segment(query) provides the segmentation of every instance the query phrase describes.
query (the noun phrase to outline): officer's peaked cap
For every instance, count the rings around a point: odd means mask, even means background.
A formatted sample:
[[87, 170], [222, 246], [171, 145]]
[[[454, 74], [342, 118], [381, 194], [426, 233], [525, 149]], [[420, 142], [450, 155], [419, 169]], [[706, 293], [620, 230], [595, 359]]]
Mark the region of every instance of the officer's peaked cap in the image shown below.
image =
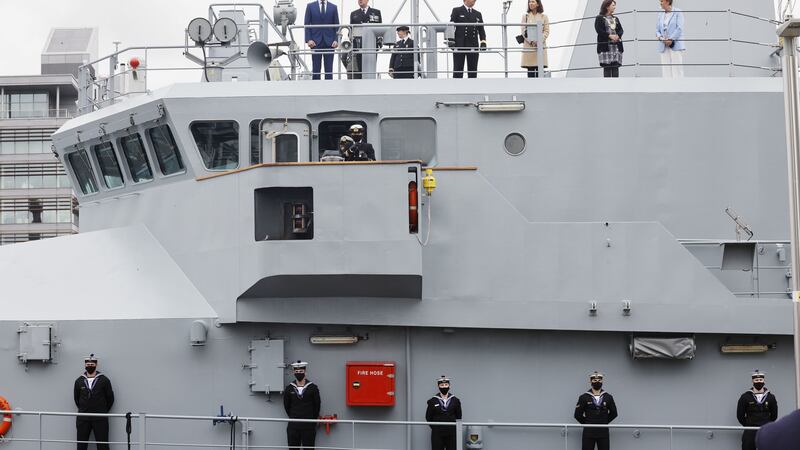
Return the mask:
[[362, 133], [364, 132], [364, 128], [362, 125], [358, 124], [353, 124], [349, 129], [350, 133]]
[[404, 31], [409, 32], [410, 30], [411, 29], [407, 26], [403, 25], [402, 26], [398, 26], [396, 29], [396, 31]]

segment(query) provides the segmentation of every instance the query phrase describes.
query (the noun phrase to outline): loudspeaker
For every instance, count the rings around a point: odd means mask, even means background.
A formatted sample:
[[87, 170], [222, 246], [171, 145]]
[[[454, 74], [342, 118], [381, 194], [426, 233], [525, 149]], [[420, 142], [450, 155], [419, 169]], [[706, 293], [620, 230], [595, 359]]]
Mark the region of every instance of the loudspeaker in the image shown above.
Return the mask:
[[248, 47], [247, 54], [247, 60], [252, 68], [260, 70], [266, 70], [270, 65], [274, 57], [274, 50], [269, 48], [269, 47], [264, 41], [255, 41]]

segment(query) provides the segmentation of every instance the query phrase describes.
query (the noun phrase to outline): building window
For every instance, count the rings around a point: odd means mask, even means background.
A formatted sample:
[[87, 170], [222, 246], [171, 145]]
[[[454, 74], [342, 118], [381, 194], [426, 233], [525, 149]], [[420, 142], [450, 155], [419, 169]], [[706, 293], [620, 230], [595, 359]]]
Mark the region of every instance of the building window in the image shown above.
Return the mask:
[[436, 122], [429, 118], [398, 118], [383, 120], [380, 125], [381, 131], [381, 160], [418, 160], [429, 164], [435, 155], [436, 141]]
[[39, 154], [51, 152], [51, 136], [57, 129], [0, 129], [0, 155], [23, 154]]
[[159, 165], [161, 171], [163, 175], [169, 175], [185, 171], [184, 167], [178, 147], [168, 125], [162, 125], [157, 127], [149, 129], [148, 131]]
[[110, 142], [106, 142], [99, 145], [94, 145], [93, 150], [98, 162], [105, 185], [110, 189], [112, 189], [124, 186], [124, 182], [119, 164], [116, 157], [112, 144]]
[[88, 155], [85, 150], [81, 149], [68, 155], [68, 159], [79, 185], [81, 190], [84, 195], [92, 194], [98, 192], [98, 188]]
[[127, 162], [131, 177], [135, 183], [152, 180], [153, 176], [150, 164], [147, 158], [141, 138], [138, 133], [120, 138], [120, 143]]
[[6, 111], [3, 111], [2, 117], [17, 118], [44, 118], [49, 116], [49, 101], [47, 92], [30, 92], [26, 93], [14, 93], [6, 94], [5, 103]]
[[29, 189], [52, 188], [59, 188], [70, 187], [67, 177], [63, 168], [59, 162], [37, 163], [28, 162], [24, 163], [14, 163], [0, 164], [0, 189]]
[[239, 124], [234, 121], [204, 121], [191, 124], [191, 130], [205, 167], [210, 170], [226, 170], [238, 167], [239, 153]]

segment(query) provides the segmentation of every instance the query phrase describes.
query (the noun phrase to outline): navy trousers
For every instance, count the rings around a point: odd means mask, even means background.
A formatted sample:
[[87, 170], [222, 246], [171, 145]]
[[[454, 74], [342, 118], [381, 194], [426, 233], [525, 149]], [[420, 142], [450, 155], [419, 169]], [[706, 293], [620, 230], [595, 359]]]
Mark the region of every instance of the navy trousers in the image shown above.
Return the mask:
[[313, 50], [312, 57], [312, 79], [317, 80], [321, 79], [321, 72], [322, 60], [324, 60], [325, 79], [329, 80], [333, 79], [333, 71], [334, 49], [330, 48], [321, 48], [317, 47]]

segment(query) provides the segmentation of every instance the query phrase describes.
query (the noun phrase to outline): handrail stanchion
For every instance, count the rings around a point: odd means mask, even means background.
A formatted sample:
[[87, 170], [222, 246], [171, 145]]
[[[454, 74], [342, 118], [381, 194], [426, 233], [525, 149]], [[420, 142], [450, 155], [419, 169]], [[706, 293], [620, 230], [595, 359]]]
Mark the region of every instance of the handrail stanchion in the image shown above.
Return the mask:
[[543, 61], [545, 57], [546, 53], [545, 43], [543, 41], [543, 23], [540, 15], [536, 20], [536, 32], [537, 40], [536, 44], [537, 64], [537, 70], [539, 78], [544, 77], [544, 65]]
[[464, 450], [464, 442], [463, 425], [463, 421], [459, 419], [456, 422], [456, 440], [457, 438], [456, 446], [456, 450]]
[[38, 414], [38, 433], [39, 449], [42, 450], [43, 446], [43, 442], [42, 441], [43, 437], [42, 432], [42, 415], [40, 411]]
[[354, 420], [352, 423], [352, 449], [355, 450], [356, 446], [356, 433], [355, 426], [356, 428], [356, 423]]
[[639, 47], [638, 24], [638, 10], [634, 9], [633, 11], [634, 27], [634, 56], [635, 60], [634, 71], [634, 76], [637, 77], [639, 76]]
[[734, 77], [734, 67], [733, 63], [734, 55], [733, 57], [734, 52], [733, 47], [733, 31], [732, 16], [732, 12], [729, 7], [727, 10], [729, 29], [728, 37], [729, 47], [729, 77]]
[[671, 425], [669, 428], [669, 450], [672, 450], [673, 446], [673, 428]]
[[139, 419], [139, 450], [146, 450], [147, 446], [146, 420], [146, 414], [142, 412], [138, 413]]
[[569, 450], [568, 439], [568, 426], [566, 425], [564, 425], [564, 434], [563, 432], [564, 438], [565, 450]]

